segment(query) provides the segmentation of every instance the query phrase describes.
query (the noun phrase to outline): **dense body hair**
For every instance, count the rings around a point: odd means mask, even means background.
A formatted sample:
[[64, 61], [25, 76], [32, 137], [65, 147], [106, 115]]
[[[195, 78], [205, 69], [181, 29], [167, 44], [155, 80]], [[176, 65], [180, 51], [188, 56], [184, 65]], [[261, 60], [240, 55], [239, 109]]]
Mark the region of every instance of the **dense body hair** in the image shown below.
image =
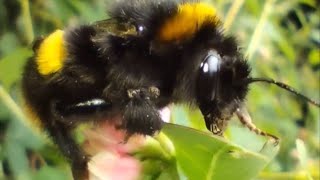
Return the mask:
[[[239, 49], [233, 37], [224, 35], [219, 21], [213, 9], [206, 5], [194, 2], [180, 2], [172, 0], [150, 1], [144, 0], [120, 1], [110, 9], [110, 19], [90, 25], [86, 25], [64, 30], [62, 47], [66, 53], [61, 53], [56, 60], [63, 63], [58, 71], [45, 64], [46, 71], [41, 71], [42, 63], [52, 64], [46, 61], [46, 54], [60, 39], [49, 40], [48, 36], [43, 42], [38, 42], [35, 48], [35, 54], [27, 63], [23, 76], [23, 92], [27, 103], [39, 117], [42, 125], [47, 131], [63, 152], [72, 162], [74, 178], [83, 179], [86, 175], [83, 170], [86, 166], [87, 157], [72, 139], [70, 131], [80, 123], [90, 120], [101, 121], [119, 114], [123, 116], [122, 122], [116, 126], [125, 130], [129, 135], [137, 133], [147, 135], [152, 135], [161, 128], [162, 122], [159, 115], [158, 110], [172, 103], [184, 103], [199, 107], [204, 116], [207, 127], [216, 134], [221, 134], [224, 130], [226, 124], [238, 106], [244, 99], [248, 89], [247, 84], [241, 83], [249, 77], [250, 70]], [[187, 25], [179, 24], [182, 20], [189, 23]], [[168, 27], [177, 28], [173, 31]]]

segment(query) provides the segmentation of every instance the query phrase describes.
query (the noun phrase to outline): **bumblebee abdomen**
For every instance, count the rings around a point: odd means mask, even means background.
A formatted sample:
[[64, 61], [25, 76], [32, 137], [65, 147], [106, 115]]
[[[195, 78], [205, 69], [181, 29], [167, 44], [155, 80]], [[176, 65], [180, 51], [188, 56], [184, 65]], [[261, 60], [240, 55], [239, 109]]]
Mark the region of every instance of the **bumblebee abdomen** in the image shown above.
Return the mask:
[[45, 120], [47, 119], [40, 118], [41, 114], [44, 114], [44, 108], [48, 102], [50, 95], [51, 97], [50, 92], [45, 89], [45, 80], [42, 76], [38, 71], [38, 70], [34, 57], [29, 59], [25, 67], [22, 80], [22, 91], [24, 99], [24, 109], [30, 120], [37, 126], [43, 126], [43, 122], [39, 120], [47, 121]]
[[[94, 54], [89, 52], [92, 47], [88, 40], [87, 31], [86, 32], [82, 26], [74, 29], [68, 29], [64, 31], [58, 30], [52, 33], [42, 40], [37, 42], [37, 43], [34, 47], [34, 56], [28, 60], [24, 70], [22, 82], [23, 94], [26, 104], [36, 115], [40, 116], [40, 119], [44, 122], [50, 121], [50, 109], [54, 101], [60, 101], [64, 103], [70, 102], [68, 103], [99, 96], [104, 85], [104, 67], [97, 63], [97, 59], [96, 55], [90, 56], [80, 56], [84, 53], [90, 55]], [[82, 30], [80, 32], [76, 31], [80, 29]]]

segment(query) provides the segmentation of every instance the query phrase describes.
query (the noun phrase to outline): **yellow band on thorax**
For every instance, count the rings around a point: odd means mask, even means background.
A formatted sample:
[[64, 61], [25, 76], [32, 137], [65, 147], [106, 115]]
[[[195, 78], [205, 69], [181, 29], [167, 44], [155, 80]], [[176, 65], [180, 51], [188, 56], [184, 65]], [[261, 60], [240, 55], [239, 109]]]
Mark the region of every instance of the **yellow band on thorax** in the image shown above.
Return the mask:
[[57, 30], [44, 39], [39, 48], [37, 52], [36, 59], [37, 67], [40, 74], [44, 75], [48, 75], [54, 73], [58, 71], [62, 68], [64, 60], [65, 60], [66, 56], [66, 50], [63, 36], [64, 32], [61, 30]]
[[[179, 5], [177, 14], [167, 20], [161, 28], [159, 34], [158, 39], [162, 41], [170, 41], [177, 40], [177, 41], [185, 39], [192, 36], [199, 29], [203, 23], [209, 20], [214, 20], [216, 15], [216, 10], [211, 6], [207, 4], [201, 3], [186, 3]], [[216, 23], [217, 22], [213, 21], [212, 23]]]

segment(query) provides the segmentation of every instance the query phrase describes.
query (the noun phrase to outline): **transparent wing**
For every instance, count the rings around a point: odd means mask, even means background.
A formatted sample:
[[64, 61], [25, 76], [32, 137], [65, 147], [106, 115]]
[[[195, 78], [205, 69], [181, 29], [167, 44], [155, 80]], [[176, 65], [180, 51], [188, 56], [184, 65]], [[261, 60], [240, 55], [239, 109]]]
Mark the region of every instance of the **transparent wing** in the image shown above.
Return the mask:
[[119, 22], [113, 19], [105, 19], [107, 20], [103, 20], [95, 22], [91, 25], [95, 28], [99, 35], [101, 33], [106, 33], [114, 35], [123, 37], [128, 35], [132, 35], [136, 36], [137, 34], [136, 27], [133, 25], [132, 24]]

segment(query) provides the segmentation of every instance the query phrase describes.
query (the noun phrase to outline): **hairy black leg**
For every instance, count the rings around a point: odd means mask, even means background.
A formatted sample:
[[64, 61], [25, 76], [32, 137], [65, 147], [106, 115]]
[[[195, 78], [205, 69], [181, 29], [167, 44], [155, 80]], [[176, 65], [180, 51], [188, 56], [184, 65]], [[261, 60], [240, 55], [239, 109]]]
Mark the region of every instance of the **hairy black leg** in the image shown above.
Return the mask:
[[73, 138], [71, 133], [73, 128], [69, 126], [64, 123], [66, 120], [63, 116], [56, 111], [56, 104], [52, 103], [50, 111], [53, 116], [52, 117], [48, 124], [46, 124], [49, 133], [53, 140], [59, 148], [64, 156], [65, 157], [70, 161], [72, 170], [73, 178], [76, 180], [87, 180], [88, 178], [88, 172], [87, 165], [88, 159], [87, 155], [83, 152], [81, 148], [76, 142]]
[[124, 113], [124, 121], [121, 127], [127, 130], [128, 135], [135, 134], [153, 135], [157, 131], [161, 129], [162, 125], [162, 121], [159, 114], [158, 110], [153, 102], [160, 94], [159, 88], [154, 87], [148, 87], [150, 88], [131, 89], [127, 90], [127, 94], [129, 99], [125, 106]]

